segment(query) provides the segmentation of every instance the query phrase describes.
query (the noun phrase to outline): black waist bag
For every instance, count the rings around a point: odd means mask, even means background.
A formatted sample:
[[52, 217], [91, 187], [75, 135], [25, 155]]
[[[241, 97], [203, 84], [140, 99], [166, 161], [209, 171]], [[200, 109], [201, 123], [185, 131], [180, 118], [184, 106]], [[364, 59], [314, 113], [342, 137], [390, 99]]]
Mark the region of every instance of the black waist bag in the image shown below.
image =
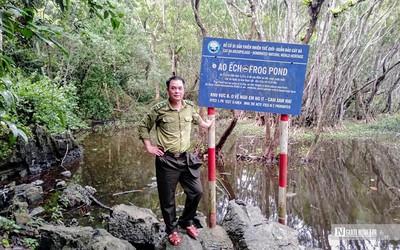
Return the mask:
[[202, 166], [203, 162], [201, 158], [195, 153], [191, 152], [193, 153], [189, 153], [187, 157], [188, 157], [188, 167], [194, 169], [198, 170], [197, 169]]

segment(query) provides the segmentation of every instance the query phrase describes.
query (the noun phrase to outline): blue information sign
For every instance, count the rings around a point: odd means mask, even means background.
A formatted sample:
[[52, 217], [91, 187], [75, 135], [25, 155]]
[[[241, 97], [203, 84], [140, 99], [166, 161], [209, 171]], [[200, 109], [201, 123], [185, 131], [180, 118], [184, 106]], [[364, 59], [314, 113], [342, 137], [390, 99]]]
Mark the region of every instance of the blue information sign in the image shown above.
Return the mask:
[[198, 101], [200, 106], [231, 109], [246, 110], [295, 115], [300, 114], [309, 49], [308, 45], [263, 42], [244, 40], [227, 39], [206, 37], [203, 41], [199, 97]]

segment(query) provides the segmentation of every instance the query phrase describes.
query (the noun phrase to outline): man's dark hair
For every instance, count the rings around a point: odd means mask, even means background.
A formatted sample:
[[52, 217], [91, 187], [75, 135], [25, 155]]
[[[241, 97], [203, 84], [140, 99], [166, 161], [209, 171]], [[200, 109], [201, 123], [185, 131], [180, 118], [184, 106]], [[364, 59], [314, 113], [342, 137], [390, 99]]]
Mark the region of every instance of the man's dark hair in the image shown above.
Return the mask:
[[185, 84], [185, 81], [182, 77], [175, 75], [171, 77], [166, 81], [167, 88], [169, 88], [170, 84], [170, 82], [174, 80], [178, 80], [182, 81], [183, 85]]

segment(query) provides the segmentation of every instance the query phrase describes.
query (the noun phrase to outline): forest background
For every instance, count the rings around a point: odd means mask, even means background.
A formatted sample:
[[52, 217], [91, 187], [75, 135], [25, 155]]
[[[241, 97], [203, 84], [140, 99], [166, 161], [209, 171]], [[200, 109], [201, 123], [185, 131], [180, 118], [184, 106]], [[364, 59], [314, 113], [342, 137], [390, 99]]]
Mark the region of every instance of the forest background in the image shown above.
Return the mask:
[[[400, 6], [397, 0], [282, 0], [190, 0], [144, 0], [128, 1], [62, 0], [12, 1], [0, 0], [1, 29], [0, 34], [0, 157], [6, 158], [17, 137], [28, 139], [32, 123], [42, 125], [50, 132], [72, 131], [87, 127], [93, 121], [120, 120], [134, 122], [156, 101], [165, 97], [165, 81], [173, 72], [186, 78], [186, 98], [196, 100], [199, 85], [202, 38], [206, 36], [273, 42], [310, 44], [309, 60], [304, 89], [301, 115], [291, 117], [291, 126], [314, 128], [317, 133], [328, 127], [341, 126], [345, 120], [372, 121], [382, 114], [394, 115], [396, 124], [400, 119], [399, 113], [400, 55]], [[240, 117], [251, 117], [266, 127], [266, 141], [270, 143], [270, 149], [277, 146], [277, 129], [279, 119], [278, 115], [235, 111], [231, 113], [225, 111], [218, 115], [233, 119], [227, 130], [232, 129]]]

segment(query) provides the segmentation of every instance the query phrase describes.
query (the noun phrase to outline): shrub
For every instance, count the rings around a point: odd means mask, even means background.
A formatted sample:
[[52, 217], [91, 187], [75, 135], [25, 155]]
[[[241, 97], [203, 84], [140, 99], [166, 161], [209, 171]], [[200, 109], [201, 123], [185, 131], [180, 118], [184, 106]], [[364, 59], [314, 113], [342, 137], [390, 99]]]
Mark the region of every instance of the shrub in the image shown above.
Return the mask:
[[17, 104], [17, 111], [19, 119], [22, 123], [28, 125], [34, 123], [44, 126], [49, 132], [62, 132], [66, 129], [74, 129], [87, 126], [86, 125], [83, 120], [78, 117], [79, 111], [76, 99], [76, 87], [72, 84], [58, 86], [50, 81], [47, 77], [37, 75], [29, 78], [18, 75], [18, 80], [13, 89], [17, 96], [19, 96], [19, 100]]

